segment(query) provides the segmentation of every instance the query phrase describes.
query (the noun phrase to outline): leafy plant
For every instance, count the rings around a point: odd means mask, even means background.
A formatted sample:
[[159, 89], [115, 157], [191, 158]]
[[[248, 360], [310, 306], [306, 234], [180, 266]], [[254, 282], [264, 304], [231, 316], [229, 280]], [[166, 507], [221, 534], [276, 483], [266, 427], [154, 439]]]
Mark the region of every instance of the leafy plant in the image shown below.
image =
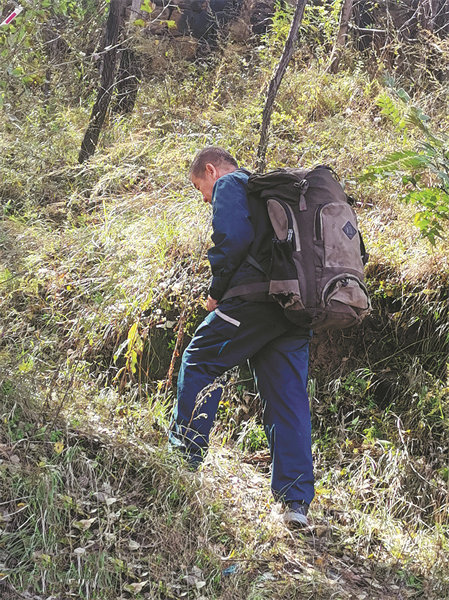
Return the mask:
[[361, 181], [400, 175], [405, 192], [403, 198], [406, 203], [411, 203], [419, 207], [413, 221], [420, 230], [422, 235], [435, 245], [436, 239], [444, 237], [445, 223], [449, 218], [449, 136], [434, 133], [429, 126], [430, 117], [417, 106], [412, 104], [411, 98], [404, 89], [394, 90], [395, 95], [394, 99], [386, 93], [381, 94], [377, 101], [383, 115], [393, 122], [396, 127], [403, 133], [405, 142], [410, 131], [416, 128], [422, 137], [415, 150], [401, 150], [390, 153], [382, 161], [369, 167], [360, 179]]
[[305, 7], [304, 16], [301, 26], [301, 39], [305, 38], [311, 49], [315, 49], [318, 54], [326, 54], [325, 49], [329, 49], [333, 43], [337, 32], [341, 10], [342, 0], [338, 0], [331, 3], [307, 3]]
[[[306, 46], [319, 56], [327, 54], [325, 49], [332, 45], [338, 26], [341, 4], [341, 0], [330, 4], [317, 5], [310, 3], [306, 4], [300, 28], [300, 37], [302, 47]], [[273, 55], [273, 49], [279, 50], [283, 48], [288, 36], [294, 12], [294, 6], [281, 2], [276, 2], [274, 14], [271, 18], [271, 26], [266, 35], [262, 38], [265, 43], [260, 54], [271, 60], [277, 60], [276, 55]]]
[[[92, 61], [85, 51], [91, 33], [101, 25], [106, 13], [104, 6], [100, 6], [90, 0], [83, 3], [72, 0], [41, 0], [34, 2], [22, 2], [24, 10], [8, 25], [0, 28], [0, 53], [2, 60], [0, 64], [0, 108], [12, 109], [17, 103], [23, 110], [23, 103], [26, 98], [34, 104], [37, 96], [48, 101], [51, 87], [53, 93], [66, 86], [70, 78], [62, 76], [70, 73], [72, 83], [86, 79], [86, 71], [92, 70]], [[85, 29], [84, 37], [79, 35], [79, 29], [82, 25]]]

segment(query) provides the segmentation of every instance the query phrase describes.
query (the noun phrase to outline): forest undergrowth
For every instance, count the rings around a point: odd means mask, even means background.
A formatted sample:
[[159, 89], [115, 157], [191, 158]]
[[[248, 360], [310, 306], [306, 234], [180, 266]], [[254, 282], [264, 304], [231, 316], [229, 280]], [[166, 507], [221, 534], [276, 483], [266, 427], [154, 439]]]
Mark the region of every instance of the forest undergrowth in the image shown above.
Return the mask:
[[[164, 57], [162, 68], [143, 81], [132, 115], [109, 114], [95, 156], [81, 165], [76, 162], [92, 99], [73, 96], [72, 81], [37, 102], [38, 87], [27, 86], [18, 105], [3, 103], [0, 167], [1, 226], [0, 301], [0, 591], [2, 598], [165, 599], [326, 599], [425, 598], [436, 600], [449, 597], [449, 423], [448, 324], [449, 260], [446, 238], [431, 245], [414, 225], [416, 206], [401, 200], [406, 190], [402, 175], [361, 181], [360, 176], [389, 152], [415, 149], [422, 133], [411, 125], [399, 125], [383, 108], [386, 95], [403, 110], [383, 75], [388, 66], [379, 60], [377, 66], [347, 50], [340, 73], [330, 75], [322, 58], [298, 51], [282, 86], [274, 112], [268, 156], [269, 167], [330, 163], [357, 202], [357, 212], [371, 258], [366, 272], [374, 310], [359, 330], [317, 337], [313, 340], [309, 389], [312, 410], [317, 495], [311, 507], [312, 528], [306, 533], [290, 533], [282, 524], [279, 507], [269, 496], [269, 458], [255, 390], [244, 365], [229, 374], [208, 458], [199, 473], [191, 473], [167, 448], [166, 441], [180, 352], [204, 315], [209, 272], [205, 253], [210, 241], [210, 214], [187, 179], [188, 164], [197, 150], [207, 144], [222, 144], [250, 169], [254, 165], [263, 90], [279, 52], [279, 31], [258, 46], [228, 43], [214, 56], [190, 62]], [[447, 82], [408, 78], [406, 69], [395, 83], [407, 89], [441, 135], [449, 134]]]

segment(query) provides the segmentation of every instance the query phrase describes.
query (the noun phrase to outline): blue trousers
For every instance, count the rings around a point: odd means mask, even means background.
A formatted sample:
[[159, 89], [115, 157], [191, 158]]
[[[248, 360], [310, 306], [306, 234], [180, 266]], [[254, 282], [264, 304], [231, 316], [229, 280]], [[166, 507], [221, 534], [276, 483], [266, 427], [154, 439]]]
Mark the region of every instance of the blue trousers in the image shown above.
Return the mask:
[[248, 359], [263, 404], [263, 423], [269, 444], [272, 461], [272, 477], [271, 486], [275, 498], [282, 501], [304, 501], [309, 505], [314, 495], [314, 484], [311, 445], [311, 424], [307, 386], [310, 333], [298, 328], [286, 319], [280, 306], [276, 303], [250, 302], [236, 297], [223, 302], [202, 322], [184, 353], [178, 379], [178, 394], [170, 434], [171, 443], [181, 448], [192, 463], [199, 462], [207, 451], [209, 436], [215, 417], [222, 391], [217, 379], [228, 370]]

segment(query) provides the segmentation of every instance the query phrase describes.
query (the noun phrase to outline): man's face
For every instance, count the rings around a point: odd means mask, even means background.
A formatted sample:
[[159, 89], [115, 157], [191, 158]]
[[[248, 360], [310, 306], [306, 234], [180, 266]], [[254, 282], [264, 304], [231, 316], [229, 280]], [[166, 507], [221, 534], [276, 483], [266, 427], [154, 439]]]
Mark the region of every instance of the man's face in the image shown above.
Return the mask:
[[215, 182], [208, 177], [196, 177], [192, 175], [191, 180], [195, 188], [201, 193], [203, 197], [203, 201], [207, 203], [211, 203], [212, 199], [213, 185], [214, 187]]
[[208, 203], [212, 203], [213, 188], [217, 180], [224, 175], [235, 171], [237, 167], [230, 164], [221, 165], [217, 167], [211, 163], [207, 163], [203, 175], [197, 177], [192, 175], [191, 180], [195, 188], [202, 194], [204, 202]]

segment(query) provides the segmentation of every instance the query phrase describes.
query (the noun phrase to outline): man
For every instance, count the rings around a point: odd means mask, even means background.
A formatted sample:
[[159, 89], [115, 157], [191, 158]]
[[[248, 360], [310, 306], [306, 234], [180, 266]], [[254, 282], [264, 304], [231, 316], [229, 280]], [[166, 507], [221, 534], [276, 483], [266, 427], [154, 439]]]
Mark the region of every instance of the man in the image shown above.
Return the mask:
[[248, 359], [263, 404], [263, 421], [272, 459], [272, 490], [275, 498], [285, 505], [284, 520], [290, 526], [306, 527], [308, 507], [314, 495], [310, 415], [307, 391], [308, 361], [310, 332], [297, 327], [285, 318], [282, 308], [268, 297], [268, 279], [264, 271], [268, 268], [272, 230], [265, 211], [251, 207], [245, 190], [249, 175], [225, 149], [208, 146], [196, 155], [190, 169], [190, 177], [193, 184], [213, 210], [213, 247], [207, 252], [213, 275], [206, 306], [210, 313], [199, 327], [184, 353], [178, 379], [178, 395], [170, 435], [170, 442], [181, 449], [193, 467], [198, 466], [207, 450], [209, 436], [221, 395], [221, 388], [213, 382], [226, 371]]

